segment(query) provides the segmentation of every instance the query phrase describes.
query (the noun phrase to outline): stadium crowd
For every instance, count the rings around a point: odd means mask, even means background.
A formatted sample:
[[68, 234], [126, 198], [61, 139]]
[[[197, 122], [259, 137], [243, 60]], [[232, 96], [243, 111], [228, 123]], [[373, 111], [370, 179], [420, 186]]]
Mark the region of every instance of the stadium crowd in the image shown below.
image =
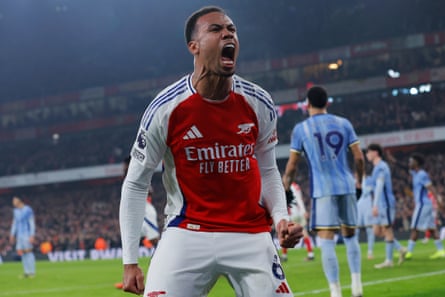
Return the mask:
[[[389, 52], [377, 55], [342, 60], [337, 71], [330, 70], [325, 63], [305, 65], [295, 68], [287, 68], [265, 72], [253, 73], [245, 73], [246, 77], [252, 79], [269, 91], [274, 91], [299, 87], [304, 87], [305, 82], [311, 82], [319, 84], [324, 84], [337, 81], [368, 78], [376, 76], [385, 76], [389, 69], [405, 74], [414, 71], [439, 67], [445, 65], [445, 45], [431, 47], [419, 48], [397, 52]], [[58, 104], [51, 106], [41, 106], [18, 112], [2, 112], [0, 124], [3, 129], [16, 129], [32, 127], [48, 127], [59, 124], [61, 121], [65, 125], [69, 123], [76, 123], [96, 119], [106, 118], [124, 115], [131, 116], [136, 120], [141, 112], [152, 98], [152, 92], [130, 93], [123, 95], [111, 95], [88, 100], [77, 101], [67, 104]]]
[[[137, 124], [136, 120], [133, 126], [127, 126], [93, 130], [71, 134], [61, 134], [57, 140], [50, 137], [38, 139], [24, 140], [20, 142], [2, 143], [0, 158], [0, 176], [10, 175], [104, 164], [119, 163], [128, 152], [134, 137], [134, 128]], [[329, 111], [349, 118], [354, 125], [359, 135], [414, 129], [436, 126], [445, 125], [445, 91], [436, 87], [430, 92], [414, 96], [409, 94], [400, 94], [396, 96], [386, 92], [375, 92], [344, 96], [335, 99], [329, 108]], [[288, 143], [293, 125], [307, 117], [303, 109], [285, 111], [278, 121], [278, 136], [281, 144]]]
[[[22, 197], [34, 210], [36, 215], [37, 239], [36, 248], [44, 241], [50, 241], [54, 250], [92, 249], [97, 238], [102, 237], [107, 241], [108, 247], [120, 247], [120, 236], [118, 222], [118, 209], [120, 198], [121, 181], [116, 179], [99, 182], [90, 182], [50, 185], [34, 187], [23, 190]], [[407, 169], [408, 157], [414, 148], [407, 148], [403, 150], [386, 151], [386, 157], [392, 169], [394, 190], [397, 201], [397, 216], [395, 227], [400, 232], [408, 232], [411, 218], [414, 207], [410, 179]], [[433, 145], [423, 146], [421, 151], [426, 155], [426, 170], [430, 172], [433, 182], [437, 187], [438, 192], [445, 196], [445, 172], [444, 168], [445, 160], [445, 143], [441, 142]], [[4, 256], [8, 253], [12, 253], [13, 249], [8, 240], [12, 215], [11, 194], [1, 194], [0, 215], [3, 219], [0, 222], [0, 253]], [[162, 214], [165, 203], [165, 194], [161, 181], [161, 177], [158, 172], [154, 177], [153, 184], [154, 191], [153, 203], [158, 211], [158, 222], [161, 229], [164, 223]], [[301, 164], [300, 173], [297, 181], [301, 186], [308, 209], [310, 209], [307, 195], [309, 187], [305, 164]], [[441, 209], [441, 224], [445, 224], [445, 209]], [[279, 163], [280, 168], [284, 170], [285, 160], [281, 159]]]
[[[128, 153], [135, 136], [135, 130], [143, 110], [152, 97], [152, 92], [109, 95], [83, 101], [8, 112], [2, 109], [0, 124], [2, 131], [26, 130], [32, 128], [47, 131], [48, 137], [2, 142], [0, 149], [0, 176], [116, 163], [120, 163]], [[111, 180], [48, 185], [19, 189], [19, 195], [32, 206], [36, 214], [37, 238], [36, 246], [45, 241], [50, 241], [54, 250], [81, 249], [92, 249], [98, 236], [105, 238], [110, 248], [120, 246], [118, 216], [121, 182], [120, 178]], [[445, 92], [444, 85], [435, 84], [430, 92], [413, 95], [401, 92], [393, 94], [391, 89], [334, 97], [329, 111], [349, 118], [359, 135], [445, 125]], [[246, 73], [246, 77], [252, 79], [270, 91], [301, 87], [308, 82], [320, 84], [385, 75], [389, 68], [402, 73], [445, 66], [445, 46], [437, 45], [428, 47], [382, 53], [373, 56], [342, 60], [337, 71], [328, 70], [325, 64], [304, 65], [291, 69], [281, 69], [260, 73]], [[312, 22], [314, 14], [320, 20], [343, 22], [343, 35], [333, 34], [324, 22], [318, 22], [314, 32], [299, 32], [305, 39], [283, 40], [288, 49], [299, 48], [305, 51], [373, 40], [390, 38], [409, 34], [445, 30], [441, 9], [430, 8], [431, 13], [428, 23], [422, 18], [402, 18], [398, 28], [388, 26], [385, 32], [362, 31], [350, 25], [352, 17], [357, 22], [363, 21], [364, 6], [373, 4], [358, 4], [352, 7], [339, 7], [336, 2], [337, 9], [326, 9], [322, 11], [307, 11], [305, 17]], [[388, 151], [388, 159], [392, 168], [394, 189], [397, 200], [396, 230], [407, 232], [413, 209], [411, 186], [408, 171], [399, 163], [406, 164], [413, 147]], [[441, 194], [445, 197], [445, 142], [421, 147], [420, 151], [426, 154], [426, 168]], [[4, 255], [13, 253], [13, 247], [8, 243], [12, 211], [12, 190], [0, 193], [0, 253]], [[285, 110], [278, 120], [278, 133], [280, 144], [287, 144], [294, 124], [307, 117], [303, 109]], [[80, 127], [91, 120], [106, 120], [111, 118], [117, 119], [114, 124], [100, 129], [80, 129], [74, 132], [54, 134], [49, 132], [62, 123]], [[270, 52], [270, 46], [253, 42], [256, 46], [256, 54], [247, 50], [245, 54], [256, 59], [287, 56], [295, 54], [277, 46]], [[156, 173], [153, 183], [154, 191], [153, 202], [158, 211], [158, 225], [163, 226], [162, 210], [165, 204], [165, 196], [160, 176]], [[278, 1], [273, 8], [291, 14], [286, 16], [271, 12], [272, 22], [280, 23], [284, 20], [294, 20], [295, 8], [284, 9], [280, 6], [289, 4]], [[304, 193], [308, 193], [307, 169], [302, 168], [298, 181]], [[320, 44], [309, 44], [305, 37], [309, 35], [319, 35], [321, 31], [326, 38], [316, 38]], [[264, 36], [282, 35], [275, 32], [260, 32]], [[255, 30], [246, 25], [245, 30], [252, 30], [251, 37], [255, 39]], [[130, 120], [123, 125], [119, 124], [124, 115]], [[386, 19], [380, 14], [386, 12], [377, 9], [380, 21]], [[84, 74], [86, 78], [98, 76], [92, 72]], [[280, 170], [284, 169], [285, 160], [279, 160]], [[423, 1], [413, 0], [414, 4], [421, 7]], [[257, 4], [271, 7], [267, 0]], [[108, 77], [106, 83], [119, 81]], [[296, 30], [303, 30], [296, 26], [287, 26]], [[63, 82], [53, 84], [65, 88]], [[169, 74], [156, 72], [154, 76]], [[24, 98], [10, 98], [19, 101]], [[337, 38], [334, 43], [330, 36]]]
[[[118, 212], [120, 199], [121, 179], [111, 179], [104, 181], [80, 182], [65, 184], [48, 185], [29, 188], [18, 193], [28, 205], [34, 209], [37, 230], [36, 235], [36, 251], [43, 242], [50, 242], [53, 251], [59, 251], [85, 249], [93, 249], [97, 238], [101, 237], [106, 240], [108, 248], [121, 247], [118, 217]], [[0, 214], [3, 218], [0, 222], [0, 255], [5, 256], [9, 253], [13, 253], [14, 249], [9, 243], [9, 235], [12, 217], [11, 195], [3, 194], [0, 198]], [[161, 182], [159, 174], [155, 174], [153, 188], [155, 189], [153, 197], [153, 204], [158, 210], [158, 216], [159, 225], [163, 226], [162, 210], [165, 204], [165, 194]]]

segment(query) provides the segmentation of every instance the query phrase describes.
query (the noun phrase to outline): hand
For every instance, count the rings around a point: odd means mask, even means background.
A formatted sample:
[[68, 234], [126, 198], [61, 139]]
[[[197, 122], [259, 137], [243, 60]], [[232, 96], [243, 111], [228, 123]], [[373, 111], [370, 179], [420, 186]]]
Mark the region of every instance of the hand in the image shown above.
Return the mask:
[[378, 208], [374, 206], [372, 210], [372, 213], [374, 217], [377, 217], [378, 215]]
[[139, 295], [143, 294], [145, 288], [144, 283], [144, 276], [141, 270], [137, 264], [125, 264], [124, 266], [123, 285], [123, 291], [133, 293], [137, 295]]
[[277, 234], [279, 242], [281, 247], [286, 248], [293, 248], [300, 240], [303, 236], [303, 228], [299, 225], [296, 224], [292, 222], [289, 222], [283, 219], [277, 225]]

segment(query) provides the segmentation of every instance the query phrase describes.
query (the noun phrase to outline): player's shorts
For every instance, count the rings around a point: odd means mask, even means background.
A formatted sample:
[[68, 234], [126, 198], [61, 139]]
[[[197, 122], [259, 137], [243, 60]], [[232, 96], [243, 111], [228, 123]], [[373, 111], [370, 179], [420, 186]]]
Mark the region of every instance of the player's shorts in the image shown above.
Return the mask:
[[395, 208], [378, 208], [378, 213], [377, 217], [374, 217], [374, 224], [380, 226], [392, 226], [395, 220]]
[[146, 237], [150, 240], [160, 237], [160, 233], [157, 222], [157, 213], [153, 205], [149, 204], [146, 207], [145, 212], [144, 219], [141, 231], [141, 237]]
[[375, 219], [372, 213], [372, 207], [373, 209], [372, 200], [370, 199], [365, 199], [361, 198], [357, 203], [358, 215], [357, 223], [357, 227], [365, 227], [372, 226], [374, 223]]
[[30, 241], [30, 236], [20, 236], [16, 238], [16, 250], [30, 250], [34, 247], [33, 246]]
[[311, 214], [311, 219], [310, 226], [312, 230], [335, 229], [339, 229], [341, 225], [348, 227], [355, 227], [357, 223], [357, 199], [355, 194], [342, 195], [328, 196], [312, 199]]
[[411, 227], [411, 229], [420, 230], [418, 231], [423, 231], [436, 228], [435, 219], [435, 212], [432, 205], [430, 204], [418, 205], [418, 203], [415, 207], [412, 218]]
[[147, 275], [144, 296], [199, 297], [206, 296], [220, 276], [225, 276], [234, 289], [237, 297], [245, 296], [266, 297], [289, 297], [294, 296], [286, 280], [277, 251], [273, 243], [271, 235], [267, 232], [257, 233], [209, 232], [192, 231], [170, 226], [163, 234], [156, 251], [151, 261]]

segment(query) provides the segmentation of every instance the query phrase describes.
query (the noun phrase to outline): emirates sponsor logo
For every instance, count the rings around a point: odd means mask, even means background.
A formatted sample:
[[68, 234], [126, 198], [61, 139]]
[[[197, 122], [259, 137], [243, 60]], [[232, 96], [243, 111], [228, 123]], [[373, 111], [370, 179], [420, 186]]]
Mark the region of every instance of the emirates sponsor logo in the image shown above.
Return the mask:
[[199, 162], [199, 173], [201, 174], [220, 173], [225, 174], [241, 172], [245, 172], [251, 169], [251, 158], [254, 154], [255, 143], [250, 143], [246, 144], [242, 143], [235, 145], [223, 145], [215, 142], [213, 146], [204, 147], [188, 146], [184, 148], [187, 161], [194, 162]]
[[213, 146], [205, 147], [201, 147], [189, 146], [184, 148], [185, 150], [186, 157], [188, 161], [206, 161], [222, 159], [230, 158], [231, 159], [241, 158], [253, 155], [254, 151], [255, 144], [253, 143], [245, 144], [241, 143], [237, 145], [222, 145], [216, 142]]

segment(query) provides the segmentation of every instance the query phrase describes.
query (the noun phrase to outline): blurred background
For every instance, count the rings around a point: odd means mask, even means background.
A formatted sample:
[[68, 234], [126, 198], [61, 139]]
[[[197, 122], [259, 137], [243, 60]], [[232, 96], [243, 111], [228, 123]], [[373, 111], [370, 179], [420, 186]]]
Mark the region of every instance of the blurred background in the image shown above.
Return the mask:
[[[35, 209], [37, 224], [37, 243], [50, 242], [54, 251], [92, 249], [98, 236], [105, 238], [109, 248], [120, 248], [118, 217], [123, 159], [128, 155], [145, 108], [159, 91], [180, 77], [192, 71], [192, 58], [187, 50], [183, 34], [186, 17], [203, 5], [214, 4], [225, 8], [237, 27], [241, 45], [238, 74], [259, 84], [271, 93], [277, 105], [279, 144], [277, 151], [280, 170], [284, 170], [291, 130], [296, 123], [306, 118], [304, 100], [306, 89], [314, 84], [323, 84], [331, 95], [329, 111], [350, 118], [364, 147], [371, 142], [378, 142], [384, 146], [393, 171], [393, 181], [398, 203], [397, 229], [402, 235], [407, 233], [413, 208], [411, 186], [406, 166], [409, 154], [416, 151], [426, 154], [426, 167], [439, 191], [445, 196], [445, 14], [441, 0], [389, 0], [385, 1], [353, 0], [323, 1], [259, 0], [221, 1], [213, 2], [193, 0], [182, 1], [116, 0], [0, 0], [0, 253], [4, 259], [14, 258], [13, 248], [8, 242], [12, 211], [11, 198], [17, 194]], [[159, 173], [153, 178], [154, 202], [159, 214], [159, 225], [163, 225], [162, 210], [165, 204], [165, 194]], [[304, 194], [308, 193], [307, 173], [303, 163], [298, 179]]]

